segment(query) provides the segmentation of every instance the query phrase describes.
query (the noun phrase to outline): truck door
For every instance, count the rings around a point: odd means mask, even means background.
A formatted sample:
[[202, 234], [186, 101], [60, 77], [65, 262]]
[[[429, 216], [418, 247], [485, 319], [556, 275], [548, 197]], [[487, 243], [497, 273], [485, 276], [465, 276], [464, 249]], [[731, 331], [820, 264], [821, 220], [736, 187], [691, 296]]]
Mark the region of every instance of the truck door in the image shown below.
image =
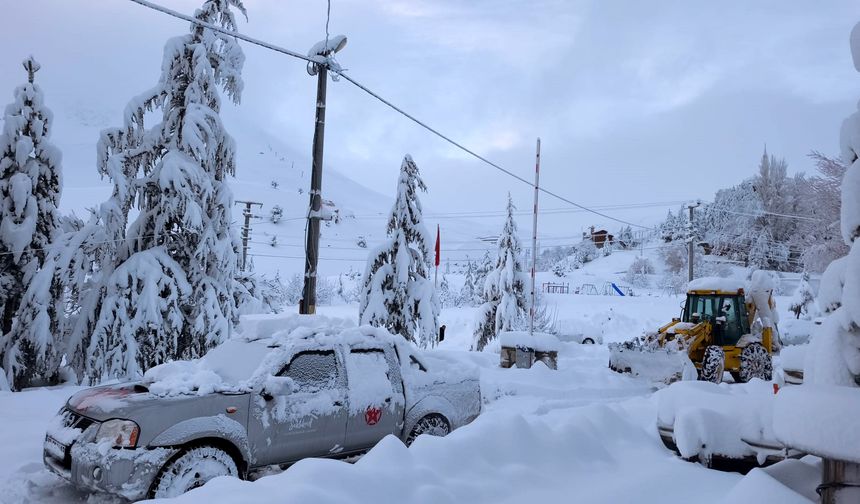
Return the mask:
[[282, 394], [269, 394], [252, 399], [256, 403], [249, 419], [249, 438], [257, 458], [256, 465], [266, 465], [296, 461], [302, 458], [335, 454], [343, 450], [346, 419], [346, 382], [338, 364], [335, 352], [330, 349], [298, 352], [276, 376], [290, 378], [294, 384], [294, 391]]
[[346, 434], [346, 451], [356, 451], [370, 448], [388, 434], [399, 435], [403, 427], [405, 410], [403, 387], [397, 359], [392, 349], [386, 351], [380, 348], [351, 348], [346, 356], [349, 407]]

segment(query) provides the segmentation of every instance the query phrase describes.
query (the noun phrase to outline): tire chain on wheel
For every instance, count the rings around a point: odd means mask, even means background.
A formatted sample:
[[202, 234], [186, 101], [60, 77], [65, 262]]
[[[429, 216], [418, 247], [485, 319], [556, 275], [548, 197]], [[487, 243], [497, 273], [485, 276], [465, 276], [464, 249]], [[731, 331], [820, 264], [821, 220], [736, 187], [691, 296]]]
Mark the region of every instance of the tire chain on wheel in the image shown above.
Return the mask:
[[743, 382], [747, 382], [754, 378], [759, 378], [769, 382], [772, 378], [772, 358], [762, 344], [758, 343], [751, 343], [742, 350], [741, 356], [740, 377]]
[[[180, 452], [162, 468], [152, 485], [149, 497], [154, 498], [176, 496], [176, 491], [180, 490], [180, 494], [205, 483], [213, 477], [224, 475], [238, 476], [238, 468], [232, 457], [225, 451], [213, 446], [203, 445], [184, 449]], [[210, 472], [202, 478], [198, 477], [200, 469], [198, 466], [201, 462], [206, 463]], [[183, 483], [190, 483], [187, 478], [191, 471], [197, 471], [196, 475], [190, 478], [192, 485], [181, 489]], [[214, 473], [210, 470], [214, 469]]]
[[721, 383], [724, 370], [725, 356], [723, 349], [715, 345], [706, 347], [701, 365], [700, 380], [705, 381], [709, 381], [715, 383]]
[[439, 415], [428, 415], [420, 420], [413, 428], [407, 439], [406, 444], [408, 446], [412, 444], [416, 438], [422, 434], [426, 434], [436, 436], [444, 436], [450, 433], [450, 427], [447, 421]]

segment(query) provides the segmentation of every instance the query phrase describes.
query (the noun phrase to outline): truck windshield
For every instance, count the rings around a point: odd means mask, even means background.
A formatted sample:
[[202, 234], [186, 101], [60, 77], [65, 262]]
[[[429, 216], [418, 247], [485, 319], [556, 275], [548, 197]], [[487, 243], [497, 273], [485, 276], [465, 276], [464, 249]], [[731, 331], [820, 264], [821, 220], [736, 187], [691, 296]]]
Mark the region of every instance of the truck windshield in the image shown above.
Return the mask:
[[267, 340], [259, 340], [251, 341], [243, 339], [232, 339], [224, 342], [211, 350], [200, 359], [204, 366], [219, 375], [225, 383], [234, 384], [249, 379], [260, 365], [263, 359], [271, 350], [267, 345]]

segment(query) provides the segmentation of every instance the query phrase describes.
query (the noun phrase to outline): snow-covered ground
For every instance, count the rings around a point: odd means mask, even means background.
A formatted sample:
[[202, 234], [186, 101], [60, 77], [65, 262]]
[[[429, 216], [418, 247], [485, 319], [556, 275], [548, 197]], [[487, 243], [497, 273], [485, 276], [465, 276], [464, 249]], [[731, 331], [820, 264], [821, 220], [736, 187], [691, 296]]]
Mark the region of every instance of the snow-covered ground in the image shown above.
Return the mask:
[[[234, 503], [239, 502], [517, 502], [521, 501], [556, 502], [812, 502], [819, 471], [815, 461], [791, 461], [745, 475], [715, 471], [682, 460], [663, 447], [656, 430], [659, 403], [653, 384], [611, 372], [607, 367], [608, 355], [605, 345], [562, 344], [557, 372], [539, 365], [532, 369], [499, 369], [497, 352], [468, 352], [474, 308], [443, 309], [441, 323], [448, 325], [448, 336], [437, 351], [477, 364], [481, 368], [484, 405], [480, 418], [445, 438], [420, 438], [410, 449], [391, 436], [354, 464], [312, 458], [252, 482], [222, 478], [180, 497], [176, 502]], [[62, 387], [0, 394], [1, 427], [0, 444], [0, 502], [18, 503], [115, 502], [113, 497], [80, 493], [42, 468], [41, 451], [46, 424], [76, 387]], [[546, 296], [559, 318], [585, 319], [609, 341], [620, 341], [676, 316], [681, 297], [644, 296], [633, 297], [565, 295]], [[355, 305], [320, 307], [321, 314], [356, 319]]]

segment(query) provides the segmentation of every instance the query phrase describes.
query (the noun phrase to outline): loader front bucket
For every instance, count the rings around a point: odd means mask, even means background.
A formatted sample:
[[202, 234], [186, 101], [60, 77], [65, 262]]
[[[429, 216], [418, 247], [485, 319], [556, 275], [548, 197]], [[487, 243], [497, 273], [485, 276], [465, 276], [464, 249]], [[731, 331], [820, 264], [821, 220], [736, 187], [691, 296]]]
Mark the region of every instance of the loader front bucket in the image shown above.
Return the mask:
[[695, 369], [686, 352], [682, 350], [644, 345], [635, 340], [630, 342], [618, 343], [612, 343], [608, 345], [610, 354], [609, 367], [616, 372], [629, 374], [655, 382], [660, 382], [668, 384], [682, 379], [685, 374], [689, 375], [691, 370]]

